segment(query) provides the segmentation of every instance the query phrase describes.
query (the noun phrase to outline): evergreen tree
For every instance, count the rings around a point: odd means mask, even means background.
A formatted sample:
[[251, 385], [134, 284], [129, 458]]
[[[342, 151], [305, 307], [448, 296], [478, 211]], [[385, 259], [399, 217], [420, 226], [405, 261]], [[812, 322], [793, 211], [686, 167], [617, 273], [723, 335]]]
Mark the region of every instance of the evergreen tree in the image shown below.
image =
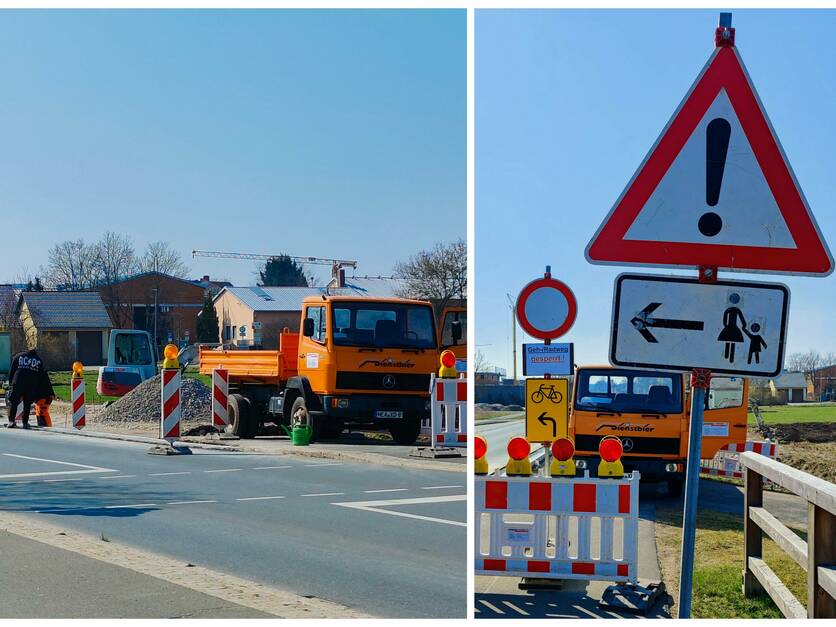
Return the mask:
[[201, 343], [217, 343], [219, 340], [219, 332], [218, 319], [210, 293], [207, 291], [201, 311], [197, 317], [196, 328], [197, 341]]
[[302, 267], [286, 255], [281, 255], [270, 259], [265, 263], [264, 267], [259, 273], [260, 277], [260, 281], [259, 285], [263, 287], [272, 286], [309, 286], [308, 281], [304, 274]]

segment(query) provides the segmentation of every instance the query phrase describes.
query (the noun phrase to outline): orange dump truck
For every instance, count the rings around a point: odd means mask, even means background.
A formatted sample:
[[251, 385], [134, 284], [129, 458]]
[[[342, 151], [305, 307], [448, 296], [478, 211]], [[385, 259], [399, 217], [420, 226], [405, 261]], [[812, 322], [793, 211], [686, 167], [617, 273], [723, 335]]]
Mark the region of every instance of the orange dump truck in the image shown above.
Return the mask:
[[[576, 368], [568, 430], [575, 443], [578, 467], [588, 469], [594, 476], [598, 458], [598, 444], [604, 436], [614, 435], [621, 438], [624, 450], [622, 461], [626, 471], [639, 470], [643, 481], [666, 481], [672, 497], [681, 493], [687, 459], [690, 411], [687, 376], [682, 373], [614, 368], [607, 366], [585, 366]], [[746, 442], [749, 381], [740, 377], [713, 376], [706, 400], [701, 456], [710, 460], [725, 444]]]
[[323, 295], [303, 300], [299, 332], [286, 331], [280, 334], [278, 350], [237, 350], [199, 349], [200, 373], [210, 374], [214, 368], [223, 367], [229, 372], [229, 417], [233, 432], [243, 438], [253, 438], [266, 423], [289, 425], [301, 422], [311, 426], [313, 440], [338, 437], [347, 424], [374, 429], [387, 429], [398, 444], [413, 444], [419, 435], [421, 418], [429, 415], [429, 376], [437, 367], [439, 356], [438, 338], [432, 306], [429, 302], [392, 298], [365, 298]]

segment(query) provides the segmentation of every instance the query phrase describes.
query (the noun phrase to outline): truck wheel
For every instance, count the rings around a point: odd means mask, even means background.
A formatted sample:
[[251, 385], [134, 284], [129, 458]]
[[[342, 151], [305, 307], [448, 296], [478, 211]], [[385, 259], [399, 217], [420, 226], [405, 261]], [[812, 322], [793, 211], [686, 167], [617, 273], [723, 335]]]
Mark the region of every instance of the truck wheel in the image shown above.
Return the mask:
[[667, 481], [668, 492], [668, 496], [672, 498], [677, 498], [681, 497], [683, 488], [683, 479], [673, 479]]
[[320, 417], [314, 417], [307, 409], [305, 399], [300, 396], [295, 399], [291, 408], [291, 426], [300, 421], [310, 427], [311, 431], [310, 443], [314, 443], [326, 436], [323, 432], [323, 419]]
[[389, 429], [390, 433], [394, 441], [400, 445], [411, 445], [415, 443], [420, 433], [421, 427], [420, 419], [413, 419], [393, 424]]
[[228, 408], [230, 424], [233, 434], [243, 439], [249, 439], [254, 438], [258, 430], [258, 423], [257, 416], [254, 415], [250, 401], [245, 396], [238, 394], [230, 394], [228, 402]]

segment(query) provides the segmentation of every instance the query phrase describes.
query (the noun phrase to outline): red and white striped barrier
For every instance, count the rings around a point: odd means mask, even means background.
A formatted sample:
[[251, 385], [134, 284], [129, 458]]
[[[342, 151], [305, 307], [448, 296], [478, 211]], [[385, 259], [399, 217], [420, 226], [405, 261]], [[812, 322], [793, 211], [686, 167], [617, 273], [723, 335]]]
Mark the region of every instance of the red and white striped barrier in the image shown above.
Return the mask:
[[440, 378], [433, 376], [431, 380], [431, 405], [430, 434], [432, 447], [467, 447], [467, 380], [463, 378], [456, 379]]
[[[635, 472], [622, 479], [510, 477], [495, 478], [479, 476], [475, 477], [475, 538], [476, 574], [563, 579], [637, 581], [639, 485], [640, 473]], [[599, 519], [597, 534], [592, 533], [593, 521]], [[525, 522], [520, 522], [522, 517], [507, 514], [525, 514]]]
[[15, 416], [15, 422], [23, 423], [24, 404], [21, 400], [16, 409]]
[[748, 441], [744, 443], [729, 443], [718, 452], [713, 459], [700, 461], [700, 473], [709, 476], [718, 476], [742, 479], [744, 475], [744, 470], [739, 458], [741, 452], [751, 451], [773, 459], [777, 459], [777, 443], [769, 441]]
[[181, 402], [180, 392], [181, 382], [181, 374], [179, 368], [173, 369], [163, 369], [161, 379], [161, 402], [162, 406], [161, 419], [161, 438], [165, 439], [171, 443], [180, 436]]
[[228, 413], [228, 373], [227, 369], [217, 368], [212, 371], [212, 422], [215, 427], [222, 431], [229, 425]]
[[75, 429], [82, 429], [86, 424], [85, 384], [84, 378], [72, 378], [71, 383], [72, 424]]

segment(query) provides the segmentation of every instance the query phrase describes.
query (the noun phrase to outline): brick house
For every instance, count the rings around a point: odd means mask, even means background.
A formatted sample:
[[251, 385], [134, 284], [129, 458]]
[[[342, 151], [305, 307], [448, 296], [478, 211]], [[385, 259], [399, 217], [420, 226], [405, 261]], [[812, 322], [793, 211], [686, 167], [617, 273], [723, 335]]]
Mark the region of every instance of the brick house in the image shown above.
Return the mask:
[[21, 291], [17, 303], [17, 311], [27, 346], [36, 348], [49, 370], [67, 370], [76, 359], [86, 365], [95, 366], [104, 364], [112, 322], [99, 294], [95, 291]]
[[218, 288], [206, 277], [196, 282], [157, 272], [145, 272], [99, 287], [99, 292], [115, 328], [146, 330], [154, 336], [156, 310], [156, 332], [158, 346], [169, 342], [193, 341], [196, 336], [196, 320], [207, 290], [212, 291]]
[[814, 370], [808, 380], [808, 388], [811, 391], [810, 398], [823, 401], [836, 401], [836, 364]]

